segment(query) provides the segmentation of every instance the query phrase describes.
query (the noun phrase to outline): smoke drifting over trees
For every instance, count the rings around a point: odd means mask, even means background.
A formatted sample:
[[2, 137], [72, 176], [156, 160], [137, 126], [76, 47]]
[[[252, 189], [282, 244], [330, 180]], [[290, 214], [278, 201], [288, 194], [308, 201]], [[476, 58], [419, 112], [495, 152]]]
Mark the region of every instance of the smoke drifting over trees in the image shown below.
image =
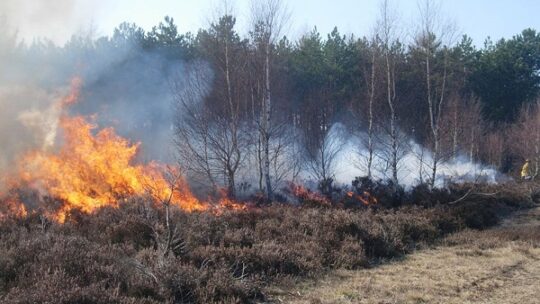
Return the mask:
[[94, 1], [74, 0], [53, 0], [43, 1], [21, 0], [5, 0], [0, 2], [0, 19], [4, 19], [12, 30], [16, 30], [20, 36], [30, 40], [30, 37], [51, 39], [52, 41], [59, 42], [73, 34], [73, 33], [91, 25], [94, 18], [100, 13], [100, 4], [101, 0]]
[[[428, 182], [434, 187], [442, 175], [476, 174], [478, 168], [492, 168], [506, 173], [515, 172], [525, 158], [533, 159], [538, 173], [540, 153], [537, 135], [539, 127], [537, 102], [540, 85], [540, 34], [529, 28], [508, 40], [487, 41], [485, 48], [477, 49], [470, 38], [446, 39], [455, 33], [451, 27], [440, 26], [444, 14], [423, 2], [417, 34], [410, 41], [394, 31], [403, 27], [403, 21], [392, 16], [392, 3], [384, 0], [375, 33], [368, 38], [341, 34], [337, 28], [326, 36], [315, 29], [292, 41], [281, 33], [289, 15], [283, 2], [274, 0], [257, 2], [252, 13], [252, 26], [248, 35], [242, 36], [237, 30], [237, 17], [227, 12], [196, 33], [182, 33], [169, 16], [148, 33], [134, 24], [121, 24], [110, 37], [96, 37], [91, 33], [74, 35], [63, 47], [44, 39], [22, 44], [10, 23], [20, 8], [11, 1], [2, 1], [0, 8], [8, 13], [0, 38], [0, 170], [8, 170], [20, 153], [32, 149], [47, 149], [57, 145], [55, 131], [59, 113], [54, 104], [66, 91], [73, 77], [81, 78], [81, 101], [70, 109], [74, 114], [95, 115], [99, 127], [112, 126], [122, 135], [142, 143], [142, 160], [157, 159], [170, 162], [178, 160], [190, 180], [216, 190], [224, 186], [232, 196], [257, 190], [269, 199], [287, 181], [303, 178], [316, 180], [323, 192], [329, 193], [335, 181], [349, 183], [357, 175], [391, 180], [395, 185]], [[69, 12], [72, 1], [51, 1]], [[39, 18], [35, 22], [50, 22]]]

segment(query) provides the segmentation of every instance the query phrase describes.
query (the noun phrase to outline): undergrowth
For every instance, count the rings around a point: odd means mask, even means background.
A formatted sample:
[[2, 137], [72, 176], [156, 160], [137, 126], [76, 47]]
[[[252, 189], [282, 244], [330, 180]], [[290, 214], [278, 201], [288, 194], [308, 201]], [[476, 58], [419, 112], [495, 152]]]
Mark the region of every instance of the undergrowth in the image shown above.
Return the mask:
[[8, 217], [0, 221], [0, 302], [5, 303], [249, 303], [264, 299], [264, 287], [287, 278], [311, 277], [336, 268], [356, 269], [368, 266], [373, 262], [406, 254], [419, 245], [433, 243], [448, 234], [467, 228], [482, 229], [495, 225], [504, 216], [518, 209], [532, 206], [534, 196], [519, 185], [501, 186], [480, 186], [472, 192], [467, 184], [443, 190], [415, 189], [401, 197], [397, 205], [395, 195], [385, 196], [383, 190], [371, 189], [381, 198], [377, 205], [368, 207], [338, 200], [330, 207], [311, 202], [296, 206], [278, 204], [237, 212], [226, 212], [218, 216], [208, 213], [185, 213], [174, 209], [167, 228], [164, 209], [136, 197], [117, 208], [105, 208], [90, 216], [74, 211], [64, 225], [50, 221], [38, 211], [24, 218]]

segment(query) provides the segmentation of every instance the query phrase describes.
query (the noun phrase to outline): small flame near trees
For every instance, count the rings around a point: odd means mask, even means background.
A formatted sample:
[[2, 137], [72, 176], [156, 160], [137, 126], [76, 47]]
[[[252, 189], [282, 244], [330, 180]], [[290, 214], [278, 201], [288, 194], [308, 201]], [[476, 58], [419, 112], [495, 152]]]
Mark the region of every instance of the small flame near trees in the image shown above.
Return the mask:
[[363, 191], [363, 193], [359, 194], [355, 194], [354, 192], [350, 191], [348, 192], [347, 193], [347, 197], [356, 200], [360, 202], [366, 206], [369, 206], [378, 204], [378, 202], [377, 198], [372, 195], [367, 191]]
[[319, 207], [331, 207], [332, 205], [331, 201], [327, 197], [320, 193], [312, 191], [301, 185], [293, 183], [291, 183], [290, 188], [292, 195], [298, 199], [301, 204], [305, 204], [314, 206]]

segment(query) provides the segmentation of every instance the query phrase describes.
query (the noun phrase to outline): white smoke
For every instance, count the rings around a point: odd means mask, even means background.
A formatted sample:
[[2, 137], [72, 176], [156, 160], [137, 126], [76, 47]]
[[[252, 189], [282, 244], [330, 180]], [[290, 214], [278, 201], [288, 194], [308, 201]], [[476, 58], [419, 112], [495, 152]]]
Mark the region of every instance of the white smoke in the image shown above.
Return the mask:
[[0, 18], [3, 18], [9, 24], [11, 29], [16, 31], [19, 39], [31, 42], [35, 39], [47, 39], [59, 44], [63, 43], [76, 32], [91, 25], [91, 20], [94, 20], [100, 12], [101, 5], [96, 4], [102, 1], [70, 0], [2, 0], [0, 3]]
[[[368, 150], [362, 146], [363, 142], [361, 138], [348, 132], [342, 123], [334, 123], [327, 134], [327, 142], [334, 143], [328, 148], [337, 150], [336, 158], [325, 160], [332, 162], [327, 165], [337, 185], [350, 185], [355, 178], [367, 176], [367, 172], [364, 159]], [[509, 179], [493, 168], [471, 161], [466, 157], [461, 155], [451, 160], [440, 162], [438, 166], [435, 186], [444, 187], [451, 183], [477, 182], [496, 183]], [[398, 165], [398, 182], [408, 190], [422, 182], [427, 182], [431, 175], [430, 167], [433, 161], [432, 154], [425, 148], [411, 140], [401, 154]], [[282, 178], [273, 182], [277, 191], [287, 186], [290, 181], [302, 184], [312, 190], [316, 191], [319, 183], [306, 163], [305, 153], [299, 135], [296, 140], [289, 145], [286, 152], [279, 156], [282, 162], [288, 165], [280, 172], [271, 172], [275, 174], [283, 174]], [[251, 194], [258, 189], [259, 176], [257, 175], [258, 165], [255, 155], [248, 155], [245, 160], [245, 165], [239, 171], [239, 181], [249, 186], [247, 194]], [[372, 167], [372, 175], [375, 180], [391, 180], [391, 173], [389, 165], [384, 158], [385, 153], [379, 149], [375, 150]], [[292, 168], [294, 164], [298, 165], [302, 168], [297, 176]]]
[[[451, 160], [440, 162], [438, 166], [435, 185], [442, 188], [450, 182], [482, 182], [495, 183], [506, 178], [494, 168], [473, 161], [462, 155], [460, 155]], [[398, 177], [399, 183], [407, 188], [417, 185], [421, 182], [425, 182], [430, 178], [433, 159], [431, 152], [414, 141], [410, 140], [406, 146], [408, 147], [402, 151], [398, 164]], [[364, 159], [367, 154], [367, 150], [362, 144], [362, 140], [358, 136], [348, 133], [347, 138], [343, 138], [343, 146], [337, 158], [336, 179], [337, 183], [350, 185], [356, 177], [367, 176], [367, 171]], [[391, 175], [390, 166], [383, 156], [385, 153], [379, 149], [375, 149], [372, 167], [372, 172], [373, 178], [384, 180], [390, 179]], [[327, 136], [336, 136], [336, 134], [343, 134], [345, 127], [337, 122]]]
[[[101, 46], [87, 37], [78, 37], [80, 44], [62, 47], [48, 44], [41, 44], [21, 46], [11, 40], [11, 33], [1, 32], [0, 37], [0, 131], [0, 176], [4, 176], [7, 171], [16, 167], [17, 159], [30, 150], [43, 149], [50, 149], [58, 143], [58, 120], [62, 110], [58, 103], [70, 92], [70, 82], [74, 77], [81, 78], [82, 86], [78, 102], [67, 109], [71, 114], [96, 117], [94, 121], [99, 128], [114, 127], [118, 134], [134, 142], [141, 142], [144, 160], [152, 159], [164, 161], [172, 160], [171, 146], [172, 134], [172, 95], [169, 79], [170, 75], [181, 70], [183, 62], [179, 60], [174, 60], [159, 52], [146, 51], [135, 45], [116, 45], [109, 43]], [[1, 2], [4, 7], [13, 2]]]
[[2, 108], [0, 115], [0, 170], [5, 172], [8, 168], [13, 167], [13, 163], [16, 157], [31, 149], [44, 149], [52, 146], [56, 138], [58, 119], [60, 115], [60, 110], [54, 101], [58, 101], [62, 95], [68, 92], [68, 88], [61, 88], [51, 92], [34, 86], [4, 85], [0, 84], [0, 108]]

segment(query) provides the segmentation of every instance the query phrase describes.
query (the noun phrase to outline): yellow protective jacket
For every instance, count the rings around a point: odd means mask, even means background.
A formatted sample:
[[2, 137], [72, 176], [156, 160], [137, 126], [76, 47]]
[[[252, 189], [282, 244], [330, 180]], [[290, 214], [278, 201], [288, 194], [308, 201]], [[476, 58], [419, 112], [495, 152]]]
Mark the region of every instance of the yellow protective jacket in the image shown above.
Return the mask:
[[531, 175], [530, 172], [530, 166], [529, 162], [526, 162], [523, 166], [521, 172], [521, 176], [522, 178], [527, 177]]

